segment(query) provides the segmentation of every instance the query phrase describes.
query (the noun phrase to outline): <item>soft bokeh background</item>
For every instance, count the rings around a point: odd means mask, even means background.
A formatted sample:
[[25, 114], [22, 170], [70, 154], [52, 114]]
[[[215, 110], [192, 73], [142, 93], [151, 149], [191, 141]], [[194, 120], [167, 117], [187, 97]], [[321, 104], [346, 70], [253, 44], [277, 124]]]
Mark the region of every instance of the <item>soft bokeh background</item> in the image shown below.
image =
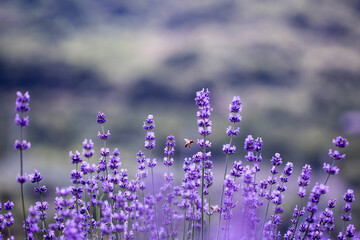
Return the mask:
[[[338, 197], [337, 214], [344, 204], [342, 197], [347, 188], [354, 188], [358, 200], [360, 189], [360, 52], [360, 1], [321, 0], [317, 1], [215, 1], [156, 1], [121, 1], [111, 0], [99, 1], [77, 0], [48, 1], [44, 0], [12, 1], [0, 2], [0, 200], [14, 199], [20, 210], [19, 187], [15, 180], [19, 170], [18, 153], [13, 150], [13, 142], [19, 135], [19, 129], [13, 125], [16, 90], [29, 91], [31, 96], [30, 126], [26, 130], [26, 137], [32, 144], [32, 149], [25, 153], [25, 171], [30, 172], [36, 167], [44, 176], [44, 182], [49, 187], [48, 201], [52, 202], [55, 186], [70, 185], [69, 172], [71, 168], [68, 151], [80, 149], [83, 138], [93, 138], [97, 149], [102, 145], [97, 139], [96, 113], [101, 110], [108, 115], [108, 127], [111, 131], [110, 146], [119, 148], [124, 166], [133, 174], [137, 165], [135, 158], [136, 151], [143, 150], [143, 121], [148, 114], [153, 114], [156, 122], [157, 156], [160, 164], [166, 136], [172, 134], [177, 138], [176, 165], [178, 181], [182, 175], [181, 169], [182, 159], [194, 153], [197, 149], [183, 150], [183, 137], [196, 139], [196, 107], [194, 101], [195, 91], [206, 88], [211, 91], [213, 130], [211, 137], [217, 182], [216, 187], [220, 185], [224, 158], [220, 149], [228, 140], [226, 134], [228, 107], [233, 95], [239, 95], [243, 102], [241, 134], [235, 141], [238, 151], [230, 161], [244, 159], [243, 140], [249, 134], [263, 137], [264, 177], [268, 172], [267, 163], [275, 152], [281, 152], [284, 161], [292, 161], [296, 169], [291, 181], [295, 181], [302, 166], [306, 163], [312, 164], [314, 181], [324, 182], [325, 174], [321, 169], [323, 161], [329, 161], [327, 154], [332, 138], [342, 135], [350, 141], [346, 160], [340, 163], [340, 174], [330, 179], [330, 194]], [[360, 212], [359, 204], [354, 204], [353, 222], [359, 227]], [[27, 184], [27, 206], [38, 198], [32, 194], [31, 184]], [[286, 194], [285, 205], [289, 214], [294, 206], [286, 203], [297, 195]]]

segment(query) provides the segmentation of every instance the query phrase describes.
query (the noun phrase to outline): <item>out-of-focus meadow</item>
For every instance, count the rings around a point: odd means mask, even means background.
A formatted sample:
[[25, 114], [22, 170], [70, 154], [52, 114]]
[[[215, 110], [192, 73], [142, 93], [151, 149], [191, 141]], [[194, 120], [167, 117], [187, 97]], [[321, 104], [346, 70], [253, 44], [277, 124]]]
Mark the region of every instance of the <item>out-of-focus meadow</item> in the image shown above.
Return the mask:
[[[14, 140], [19, 137], [19, 130], [14, 124], [16, 90], [29, 91], [31, 96], [30, 126], [26, 130], [26, 139], [32, 142], [32, 148], [25, 153], [25, 169], [29, 174], [36, 167], [44, 176], [44, 182], [48, 187], [50, 197], [56, 186], [70, 185], [71, 162], [67, 152], [81, 148], [83, 138], [93, 138], [97, 151], [101, 144], [96, 135], [99, 128], [95, 119], [99, 110], [108, 115], [107, 127], [111, 130], [110, 147], [118, 147], [122, 157], [123, 167], [129, 168], [130, 174], [134, 174], [136, 165], [135, 153], [143, 149], [144, 131], [141, 126], [148, 114], [154, 114], [157, 143], [157, 157], [160, 165], [167, 134], [173, 134], [177, 141], [175, 157], [178, 181], [182, 176], [181, 167], [183, 158], [191, 156], [197, 149], [183, 149], [183, 137], [197, 139], [195, 91], [207, 87], [211, 92], [213, 131], [211, 138], [217, 186], [221, 181], [224, 157], [221, 152], [222, 145], [228, 142], [226, 134], [228, 106], [234, 95], [240, 96], [243, 103], [241, 134], [235, 141], [238, 151], [231, 160], [244, 160], [243, 141], [248, 134], [264, 138], [263, 161], [264, 167], [275, 152], [281, 152], [284, 161], [292, 161], [295, 167], [294, 182], [304, 163], [312, 164], [314, 181], [323, 181], [322, 162], [331, 160], [327, 155], [333, 138], [341, 134], [350, 141], [346, 159], [339, 164], [340, 174], [330, 179], [330, 195], [337, 195], [339, 212], [344, 202], [341, 197], [347, 188], [354, 188], [357, 199], [360, 199], [360, 46], [360, 1], [321, 0], [317, 1], [189, 1], [121, 1], [111, 0], [99, 1], [77, 0], [48, 1], [44, 0], [12, 1], [0, 2], [0, 194], [1, 202], [12, 198], [20, 209], [20, 188], [15, 180], [19, 170], [19, 155], [13, 148]], [[35, 198], [30, 182], [26, 187], [29, 205]], [[359, 228], [360, 210], [359, 205], [354, 209], [353, 220]]]

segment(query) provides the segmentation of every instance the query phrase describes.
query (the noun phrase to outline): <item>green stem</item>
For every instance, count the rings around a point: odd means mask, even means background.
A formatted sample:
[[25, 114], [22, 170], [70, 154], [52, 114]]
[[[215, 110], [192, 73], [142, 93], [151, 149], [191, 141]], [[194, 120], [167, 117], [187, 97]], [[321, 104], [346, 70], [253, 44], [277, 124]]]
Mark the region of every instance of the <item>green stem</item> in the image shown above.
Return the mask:
[[209, 189], [208, 200], [208, 207], [209, 217], [208, 228], [208, 232], [207, 237], [208, 235], [207, 239], [210, 239], [210, 231], [211, 227], [210, 229], [211, 225], [211, 217], [212, 215], [210, 211], [211, 211], [211, 202], [210, 191]]
[[6, 227], [8, 228], [8, 239], [10, 239], [11, 235], [11, 231], [10, 226]]
[[[21, 183], [21, 190], [22, 208], [23, 218], [25, 235], [27, 238], [26, 223], [25, 204], [24, 196], [23, 183]], [[23, 155], [22, 146], [20, 149], [20, 176], [23, 177]], [[23, 139], [23, 128], [21, 125], [20, 130], [20, 143], [22, 143]], [[21, 119], [22, 117], [22, 112], [21, 114]]]
[[[268, 200], [268, 202], [265, 214], [264, 221], [261, 232], [260, 239], [261, 240], [263, 235], [264, 227], [265, 225], [268, 212], [270, 203], [270, 200]], [[271, 184], [269, 193], [271, 196], [272, 192], [272, 188], [273, 184], [272, 186]], [[273, 181], [274, 176], [273, 174], [272, 179]]]
[[[293, 239], [295, 237], [296, 231], [300, 217], [300, 214], [297, 215], [299, 216], [297, 216], [295, 225], [293, 233], [290, 239]], [[300, 201], [300, 206], [299, 211], [301, 211], [302, 207], [302, 199], [304, 198], [301, 198]]]
[[205, 239], [204, 238], [204, 192], [204, 177], [205, 173], [204, 160], [206, 152], [206, 138], [204, 134], [203, 141], [203, 145], [204, 143], [203, 149], [202, 166], [201, 186], [201, 240]]
[[151, 171], [152, 187], [152, 191], [154, 199], [154, 209], [155, 223], [156, 227], [157, 239], [160, 239], [158, 229], [157, 215], [156, 202], [155, 190], [153, 189], [155, 188], [154, 184], [154, 180], [153, 167], [151, 167]]
[[[305, 239], [309, 231], [310, 226], [310, 222], [307, 227], [306, 231], [302, 239], [303, 240]], [[327, 177], [324, 183], [325, 186], [330, 176], [330, 173], [328, 173]], [[335, 164], [335, 162], [334, 158], [331, 166], [332, 168]], [[314, 213], [313, 211], [310, 217], [311, 220], [312, 218], [314, 214]], [[319, 197], [319, 202], [320, 200], [320, 198], [321, 194]]]
[[184, 219], [183, 223], [184, 221], [183, 228], [183, 240], [185, 240], [186, 228], [186, 208], [184, 211]]
[[[230, 155], [226, 154], [225, 163], [225, 168], [223, 180], [222, 186], [221, 201], [220, 206], [220, 210], [222, 210], [224, 194], [224, 187], [225, 189], [224, 182], [226, 177], [228, 165], [228, 160], [229, 156]], [[219, 213], [218, 226], [217, 231], [217, 235], [216, 239], [219, 239], [219, 235], [221, 222], [221, 212]], [[233, 136], [232, 134], [230, 138], [229, 144], [231, 147]], [[234, 126], [235, 128], [235, 124], [234, 122]]]
[[[76, 196], [75, 195], [76, 199], [76, 204], [75, 202], [76, 206], [76, 210], [78, 214], [79, 213], [78, 200], [78, 196], [77, 191], [76, 189]], [[78, 163], [76, 163], [76, 172], [78, 172]], [[77, 190], [78, 189], [78, 183], [76, 179], [76, 188]]]
[[[107, 167], [106, 156], [104, 156], [105, 166], [106, 179], [108, 176], [108, 172]], [[105, 126], [101, 125], [102, 129], [102, 133], [104, 136], [105, 132], [104, 127]], [[106, 151], [106, 140], [104, 140], [104, 151]]]

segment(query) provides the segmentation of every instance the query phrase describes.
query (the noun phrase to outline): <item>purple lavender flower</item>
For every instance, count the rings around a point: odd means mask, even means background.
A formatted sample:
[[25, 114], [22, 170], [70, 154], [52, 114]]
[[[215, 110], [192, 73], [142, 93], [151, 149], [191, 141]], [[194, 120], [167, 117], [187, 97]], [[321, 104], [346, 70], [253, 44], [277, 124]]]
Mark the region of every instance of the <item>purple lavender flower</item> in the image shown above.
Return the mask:
[[332, 140], [332, 142], [335, 146], [340, 148], [344, 148], [349, 145], [349, 142], [347, 141], [348, 140], [340, 136], [336, 137], [338, 138]]
[[243, 172], [243, 169], [242, 162], [240, 161], [236, 161], [235, 160], [234, 165], [230, 172], [230, 175], [236, 178], [242, 177], [241, 176]]
[[31, 148], [31, 143], [25, 140], [19, 141], [20, 140], [16, 140], [14, 145], [14, 149], [19, 150], [26, 150]]
[[346, 193], [344, 194], [343, 198], [345, 202], [351, 203], [355, 201], [354, 191], [352, 189], [348, 189]]
[[254, 149], [256, 152], [260, 152], [263, 145], [263, 141], [261, 137], [257, 137], [259, 138], [256, 138], [255, 142], [255, 146]]
[[164, 160], [164, 164], [167, 166], [172, 166], [174, 159], [170, 156], [173, 156], [175, 149], [174, 150], [175, 144], [175, 140], [174, 136], [171, 135], [167, 137], [167, 140], [166, 145], [164, 149], [164, 156], [165, 154]]
[[15, 204], [11, 201], [6, 201], [8, 202], [4, 203], [4, 206], [5, 210], [9, 211], [12, 210], [12, 209], [14, 205]]
[[[210, 217], [215, 213], [219, 212], [219, 218], [224, 220], [226, 226], [219, 225], [225, 232], [224, 240], [232, 239], [235, 235], [230, 237], [230, 229], [238, 202], [245, 204], [240, 213], [243, 221], [236, 237], [241, 234], [244, 239], [257, 239], [255, 227], [260, 220], [256, 211], [263, 203], [264, 196], [268, 201], [262, 232], [267, 239], [280, 239], [281, 214], [284, 210], [281, 206], [284, 200], [284, 192], [294, 167], [292, 163], [287, 163], [281, 173], [279, 167], [283, 160], [278, 152], [272, 159], [271, 174], [267, 180], [256, 182], [256, 173], [260, 171], [259, 164], [262, 160], [261, 151], [263, 144], [262, 139], [248, 135], [244, 143], [244, 148], [247, 152], [244, 158], [254, 164], [245, 166], [237, 160], [228, 174], [227, 169], [227, 159], [237, 151], [231, 139], [238, 135], [240, 128], [236, 126], [241, 120], [241, 112], [242, 104], [236, 95], [229, 106], [230, 112], [228, 118], [232, 124], [225, 130], [230, 139], [229, 143], [223, 145], [222, 150], [226, 157], [226, 163], [222, 197], [220, 207], [210, 205], [210, 188], [214, 183], [212, 154], [208, 149], [212, 144], [208, 138], [212, 131], [210, 99], [210, 92], [204, 89], [196, 93], [198, 131], [201, 137], [196, 144], [202, 149], [190, 158], [185, 158], [183, 165], [185, 176], [179, 186], [173, 186], [174, 175], [169, 169], [174, 163], [175, 137], [168, 136], [165, 148], [163, 161], [168, 171], [163, 173], [165, 181], [159, 192], [155, 192], [153, 176], [153, 169], [156, 165], [156, 158], [151, 156], [155, 147], [154, 119], [150, 114], [142, 126], [146, 131], [145, 141], [148, 157], [140, 151], [136, 157], [139, 164], [135, 179], [131, 179], [125, 168], [121, 169], [120, 154], [117, 148], [111, 155], [110, 149], [106, 147], [106, 141], [110, 136], [110, 130], [104, 131], [104, 125], [107, 121], [105, 113], [99, 112], [96, 123], [101, 124], [102, 132], [98, 132], [99, 139], [104, 140], [104, 145], [99, 152], [100, 158], [98, 165], [91, 163], [91, 158], [94, 154], [94, 145], [91, 139], [83, 141], [82, 155], [77, 151], [69, 154], [76, 167], [71, 173], [71, 180], [75, 186], [67, 188], [57, 189], [55, 223], [46, 225], [48, 205], [43, 199], [28, 209], [28, 217], [24, 214], [24, 228], [27, 234], [26, 239], [32, 239], [43, 236], [43, 239], [49, 240], [110, 238], [114, 239], [178, 239], [179, 220], [184, 219], [184, 238], [190, 239], [195, 238], [204, 239], [204, 235], [205, 213]], [[347, 140], [339, 136], [331, 141], [336, 148], [328, 150], [332, 163], [324, 163], [323, 168], [327, 175], [325, 182], [314, 186], [305, 207], [300, 204], [295, 207], [290, 226], [282, 237], [286, 239], [319, 239], [329, 236], [334, 229], [335, 199], [330, 199], [325, 210], [319, 211], [321, 206], [320, 201], [321, 195], [326, 194], [328, 190], [326, 184], [330, 175], [337, 175], [340, 169], [334, 164], [347, 156], [341, 150], [350, 144]], [[24, 139], [15, 140], [14, 148], [21, 153], [21, 172], [17, 179], [21, 186], [28, 180], [37, 185], [34, 191], [42, 196], [48, 189], [40, 184], [43, 178], [35, 168], [28, 178], [22, 167], [22, 151], [31, 148], [31, 143]], [[337, 239], [349, 239], [355, 237], [355, 228], [353, 224], [348, 224], [351, 219], [351, 205], [355, 200], [354, 191], [349, 189], [343, 197], [345, 201], [341, 218], [345, 224]], [[21, 128], [29, 126], [29, 93], [17, 92], [15, 124]], [[0, 210], [9, 211], [0, 215], [0, 240], [4, 237], [6, 231], [15, 221], [12, 213], [13, 203], [9, 201], [0, 205]], [[301, 198], [306, 197], [306, 187], [310, 184], [311, 165], [305, 165], [297, 182], [299, 187], [298, 194]], [[145, 179], [148, 174], [148, 167], [151, 168], [153, 193], [145, 195]], [[273, 215], [267, 220], [268, 204], [274, 204]], [[306, 208], [308, 215], [303, 224], [299, 220], [305, 213]], [[235, 195], [239, 190], [241, 199]], [[161, 212], [156, 209], [161, 204]], [[106, 176], [100, 172], [106, 170]], [[15, 239], [9, 233], [9, 239]], [[162, 224], [157, 224], [161, 218]], [[78, 163], [82, 163], [79, 170]], [[108, 175], [107, 169], [111, 169]]]
[[334, 150], [334, 151], [331, 149], [329, 149], [329, 156], [335, 160], [341, 160], [345, 158], [346, 156], [346, 154], [339, 154], [341, 153], [337, 150]]
[[143, 127], [147, 132], [145, 139], [145, 148], [149, 150], [151, 150], [155, 148], [155, 134], [150, 130], [153, 130], [155, 126], [154, 122], [153, 117], [152, 115], [148, 115], [148, 117], [144, 122]]
[[344, 194], [343, 198], [345, 202], [345, 206], [343, 208], [344, 213], [341, 215], [341, 219], [345, 222], [349, 222], [352, 218], [351, 213], [351, 203], [355, 201], [354, 191], [352, 189], [348, 189], [346, 193]]
[[282, 158], [281, 158], [279, 153], [275, 153], [275, 155], [276, 156], [272, 157], [271, 162], [273, 166], [278, 166], [282, 164]]
[[227, 144], [223, 145], [223, 152], [224, 154], [233, 155], [235, 153], [236, 149], [237, 148], [233, 145], [234, 146], [230, 146], [230, 144]]
[[155, 167], [157, 164], [157, 162], [155, 158], [149, 159], [151, 158], [146, 158], [147, 164], [148, 167], [151, 168]]
[[97, 116], [97, 124], [102, 124], [106, 123], [107, 119], [106, 120], [106, 115], [104, 114], [105, 113], [99, 112]]
[[110, 134], [111, 135], [109, 130], [107, 130], [107, 133], [103, 132], [103, 133], [98, 132], [97, 136], [98, 136], [100, 140], [106, 140], [110, 138]]
[[231, 126], [228, 126], [226, 130], [227, 135], [230, 136], [237, 136], [239, 133], [240, 129], [239, 127], [235, 128]]
[[294, 168], [294, 164], [291, 162], [287, 162], [284, 168], [284, 172], [283, 173], [280, 177], [280, 181], [284, 183], [287, 183], [292, 173]]
[[82, 157], [81, 159], [80, 154], [77, 150], [74, 155], [72, 151], [70, 151], [69, 154], [69, 156], [72, 160], [72, 164], [77, 164], [82, 162]]
[[93, 147], [93, 143], [92, 139], [84, 139], [83, 144], [82, 142], [83, 146], [83, 151], [82, 153], [84, 157], [88, 158], [88, 159], [92, 157], [94, 153]]
[[197, 113], [198, 121], [198, 127], [199, 125], [198, 131], [201, 136], [207, 136], [211, 134], [211, 127], [212, 123], [209, 119], [211, 113], [213, 109], [211, 108], [210, 107], [210, 93], [207, 89], [205, 92], [204, 88], [202, 91], [197, 91], [195, 100], [197, 105], [198, 105], [199, 109]]
[[302, 208], [302, 210], [299, 209], [298, 205], [296, 205], [293, 212], [293, 218], [289, 221], [291, 222], [291, 226], [288, 229], [286, 233], [285, 235], [284, 233], [284, 239], [288, 240], [292, 239], [295, 235], [297, 226], [299, 221], [299, 218], [304, 215], [305, 211], [305, 208]]
[[116, 175], [118, 171], [118, 169], [121, 165], [120, 158], [121, 160], [120, 155], [120, 153], [119, 153], [117, 148], [116, 147], [113, 153], [111, 157], [110, 155], [108, 166], [113, 172], [114, 175]]
[[21, 184], [25, 183], [25, 181], [26, 183], [28, 178], [27, 173], [23, 173], [25, 174], [23, 176], [19, 176], [18, 174], [17, 178], [17, 182]]
[[345, 237], [346, 236], [348, 238], [352, 238], [356, 235], [354, 234], [355, 232], [355, 228], [353, 224], [349, 224], [346, 229]]
[[30, 96], [28, 92], [26, 92], [23, 94], [19, 91], [15, 94], [17, 94], [17, 98], [15, 103], [16, 107], [15, 108], [16, 112], [23, 113], [28, 112], [30, 109], [29, 104], [30, 100]]
[[20, 126], [20, 133], [21, 139], [19, 140], [15, 140], [14, 148], [20, 151], [20, 176], [17, 177], [17, 181], [20, 183], [21, 189], [22, 208], [23, 216], [23, 220], [25, 228], [24, 228], [26, 231], [26, 222], [25, 205], [23, 185], [26, 181], [27, 179], [26, 172], [24, 175], [23, 168], [23, 150], [28, 150], [31, 146], [30, 142], [27, 141], [22, 138], [23, 134], [23, 127], [27, 127], [29, 122], [29, 118], [28, 116], [24, 116], [24, 114], [30, 110], [29, 104], [30, 100], [30, 96], [28, 92], [25, 92], [23, 95], [19, 90], [17, 93], [17, 98], [15, 104], [16, 105], [15, 110], [16, 110], [15, 123], [16, 125]]
[[26, 116], [21, 118], [19, 113], [16, 113], [15, 120], [15, 124], [21, 127], [27, 127], [29, 123], [29, 116]]
[[252, 135], [248, 135], [246, 139], [245, 140], [244, 145], [244, 149], [247, 151], [253, 151], [255, 148], [255, 144], [254, 139]]
[[323, 167], [324, 171], [328, 173], [328, 175], [337, 175], [339, 172], [339, 168], [337, 166], [333, 165], [333, 166], [327, 163], [323, 163]]
[[40, 182], [43, 178], [40, 173], [41, 172], [38, 172], [35, 168], [34, 170], [34, 174], [30, 174], [29, 177], [29, 178], [32, 183], [36, 183]]
[[[332, 164], [324, 163], [323, 167], [324, 171], [328, 173], [328, 174], [324, 183], [325, 184], [326, 184], [330, 176], [331, 175], [335, 175], [339, 173], [339, 168], [336, 166], [335, 165], [336, 161], [339, 161], [345, 158], [346, 156], [346, 154], [342, 154], [337, 150], [329, 149], [329, 155], [333, 160], [332, 159]], [[339, 136], [340, 137], [338, 137], [332, 141], [334, 145], [340, 149], [345, 148], [349, 143], [346, 139]]]

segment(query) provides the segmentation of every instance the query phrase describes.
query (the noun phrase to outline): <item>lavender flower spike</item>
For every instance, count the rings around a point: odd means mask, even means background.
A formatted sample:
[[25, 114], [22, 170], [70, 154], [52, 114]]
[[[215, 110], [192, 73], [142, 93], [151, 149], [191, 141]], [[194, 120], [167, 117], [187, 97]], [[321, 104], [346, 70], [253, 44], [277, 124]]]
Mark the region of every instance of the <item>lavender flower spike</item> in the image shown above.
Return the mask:
[[30, 142], [27, 141], [22, 138], [23, 136], [23, 127], [27, 127], [29, 122], [29, 117], [23, 115], [26, 113], [30, 110], [29, 104], [30, 100], [30, 96], [28, 92], [26, 92], [23, 94], [19, 91], [18, 90], [15, 105], [15, 111], [17, 112], [15, 118], [15, 124], [20, 127], [20, 134], [21, 138], [20, 140], [16, 140], [14, 145], [15, 149], [20, 151], [20, 175], [17, 179], [21, 186], [22, 212], [23, 210], [23, 221], [26, 226], [25, 202], [24, 198], [24, 194], [23, 185], [26, 181], [26, 179], [23, 170], [23, 150], [28, 150], [31, 146]]
[[[211, 113], [213, 110], [210, 106], [210, 93], [208, 89], [196, 92], [195, 101], [198, 107], [197, 115], [198, 119], [197, 121], [198, 125], [198, 132], [202, 137], [202, 139], [197, 141], [198, 144], [202, 151], [200, 151], [193, 156], [194, 161], [199, 162], [201, 167], [201, 208], [200, 206], [201, 214], [201, 239], [204, 239], [204, 194], [209, 195], [208, 188], [211, 184], [212, 180], [208, 179], [207, 183], [205, 183], [205, 176], [212, 176], [211, 170], [212, 166], [212, 161], [208, 159], [211, 155], [211, 152], [207, 152], [207, 147], [211, 146], [210, 142], [206, 140], [206, 137], [212, 133], [210, 117]], [[207, 173], [205, 175], [205, 168]], [[204, 186], [206, 188], [204, 191]]]

